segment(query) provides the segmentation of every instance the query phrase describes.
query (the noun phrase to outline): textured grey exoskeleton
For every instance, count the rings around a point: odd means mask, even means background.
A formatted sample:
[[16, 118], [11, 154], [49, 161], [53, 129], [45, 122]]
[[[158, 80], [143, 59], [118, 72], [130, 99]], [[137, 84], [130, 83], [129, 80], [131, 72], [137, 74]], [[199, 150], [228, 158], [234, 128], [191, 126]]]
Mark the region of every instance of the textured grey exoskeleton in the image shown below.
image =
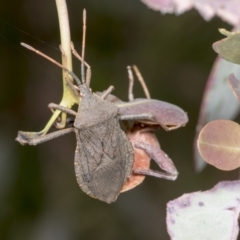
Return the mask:
[[80, 90], [81, 103], [78, 109], [78, 113], [55, 104], [50, 104], [51, 108], [59, 109], [68, 113], [76, 116], [74, 123], [74, 127], [61, 130], [33, 139], [29, 139], [27, 133], [19, 131], [17, 139], [22, 144], [36, 145], [71, 132], [76, 132], [77, 144], [75, 154], [75, 171], [78, 183], [82, 190], [89, 195], [102, 201], [110, 203], [116, 200], [123, 185], [131, 173], [134, 158], [133, 153], [133, 149], [131, 144], [125, 133], [121, 130], [119, 122], [119, 108], [113, 104], [106, 101], [92, 92], [85, 82], [81, 83], [79, 79], [72, 72], [68, 71], [73, 77], [77, 83]]
[[[80, 104], [77, 113], [70, 109], [54, 104], [48, 104], [51, 109], [58, 109], [72, 115], [76, 116], [74, 123], [74, 127], [64, 129], [42, 136], [38, 136], [29, 132], [25, 132], [19, 131], [16, 140], [23, 144], [36, 145], [66, 134], [71, 132], [75, 132], [77, 141], [77, 145], [75, 153], [75, 171], [78, 183], [82, 190], [89, 195], [102, 201], [110, 203], [116, 200], [122, 187], [131, 173], [134, 158], [133, 153], [133, 148], [125, 133], [121, 130], [119, 122], [120, 118], [119, 112], [119, 108], [113, 104], [103, 99], [112, 91], [113, 87], [109, 88], [104, 96], [100, 97], [93, 93], [88, 85], [90, 80], [90, 71], [88, 71], [87, 80], [85, 83], [84, 64], [85, 31], [86, 27], [86, 12], [84, 9], [83, 18], [84, 22], [83, 29], [83, 34], [82, 55], [83, 59], [81, 68], [82, 76], [81, 82], [76, 75], [58, 63], [48, 57], [46, 57], [69, 73], [77, 83], [80, 93], [77, 92], [73, 85], [68, 81], [74, 93], [78, 95]], [[46, 56], [27, 44], [21, 44], [29, 49], [43, 56]], [[128, 116], [131, 118], [134, 116]]]
[[75, 154], [75, 171], [78, 183], [84, 192], [98, 199], [109, 203], [115, 201], [123, 185], [131, 173], [133, 161], [133, 151], [132, 146], [125, 134], [121, 129], [119, 124], [118, 109], [115, 105], [111, 104], [95, 95], [91, 93], [89, 87], [85, 84], [79, 85], [82, 98], [74, 124], [77, 141], [77, 146]]

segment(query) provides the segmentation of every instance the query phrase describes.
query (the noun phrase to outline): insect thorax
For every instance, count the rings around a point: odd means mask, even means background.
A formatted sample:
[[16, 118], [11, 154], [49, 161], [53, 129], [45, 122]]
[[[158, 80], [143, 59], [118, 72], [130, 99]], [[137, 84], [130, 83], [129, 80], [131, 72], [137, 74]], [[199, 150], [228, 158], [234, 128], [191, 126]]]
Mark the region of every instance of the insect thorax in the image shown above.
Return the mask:
[[102, 99], [95, 94], [88, 94], [85, 96], [83, 95], [81, 100], [81, 104], [79, 106], [77, 115], [74, 123], [74, 127], [78, 129], [85, 129], [89, 127], [91, 127], [101, 122], [103, 122], [112, 118], [118, 115], [119, 108], [114, 105]]

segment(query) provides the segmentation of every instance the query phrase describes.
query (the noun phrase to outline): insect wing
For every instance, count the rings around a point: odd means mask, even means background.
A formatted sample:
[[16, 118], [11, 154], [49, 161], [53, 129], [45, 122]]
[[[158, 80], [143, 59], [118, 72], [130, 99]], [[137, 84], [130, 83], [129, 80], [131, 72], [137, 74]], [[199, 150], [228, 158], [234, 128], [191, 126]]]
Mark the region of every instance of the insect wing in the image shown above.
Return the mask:
[[93, 197], [105, 202], [110, 203], [116, 200], [123, 185], [131, 173], [134, 158], [133, 153], [133, 149], [131, 144], [127, 137], [120, 128], [118, 118], [116, 117], [102, 123], [100, 123], [90, 129], [82, 130], [84, 131], [79, 130], [77, 137], [77, 147], [75, 155], [75, 171], [78, 183], [84, 192]]

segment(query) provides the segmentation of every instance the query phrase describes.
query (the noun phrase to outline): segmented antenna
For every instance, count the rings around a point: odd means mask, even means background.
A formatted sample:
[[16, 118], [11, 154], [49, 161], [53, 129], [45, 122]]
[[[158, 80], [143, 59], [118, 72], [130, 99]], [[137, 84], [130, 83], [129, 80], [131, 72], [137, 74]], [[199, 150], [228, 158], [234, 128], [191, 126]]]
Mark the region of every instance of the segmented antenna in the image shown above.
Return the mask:
[[68, 74], [70, 74], [79, 86], [80, 85], [82, 84], [81, 82], [75, 74], [71, 71], [66, 68], [61, 64], [59, 63], [55, 60], [38, 50], [29, 45], [25, 43], [21, 43], [22, 46], [32, 51], [41, 56], [50, 61], [61, 68], [68, 72]]
[[85, 47], [86, 31], [86, 9], [84, 9], [83, 12], [83, 30], [82, 45], [82, 55], [81, 53], [82, 58], [81, 67], [82, 83], [85, 83], [85, 78], [84, 63], [84, 59]]
[[32, 51], [46, 59], [50, 61], [61, 68], [65, 68], [62, 66], [63, 65], [59, 63], [55, 60], [45, 54], [29, 45], [25, 43], [21, 42], [20, 44], [24, 47]]

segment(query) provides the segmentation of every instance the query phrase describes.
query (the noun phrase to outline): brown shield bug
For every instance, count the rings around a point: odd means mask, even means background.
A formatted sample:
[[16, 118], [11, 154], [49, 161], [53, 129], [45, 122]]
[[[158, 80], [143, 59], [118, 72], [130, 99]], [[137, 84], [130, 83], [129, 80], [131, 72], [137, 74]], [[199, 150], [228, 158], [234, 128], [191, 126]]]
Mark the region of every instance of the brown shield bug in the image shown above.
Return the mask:
[[[36, 145], [45, 142], [72, 132], [76, 133], [77, 145], [75, 155], [75, 171], [78, 183], [82, 190], [89, 195], [102, 201], [110, 203], [116, 200], [127, 178], [131, 175], [134, 158], [132, 145], [124, 132], [120, 128], [119, 120], [152, 119], [152, 114], [146, 113], [131, 114], [127, 115], [123, 114], [119, 114], [119, 109], [116, 105], [104, 100], [114, 87], [109, 87], [107, 91], [100, 97], [93, 93], [88, 85], [90, 81], [90, 71], [88, 71], [86, 76], [87, 82], [85, 81], [84, 64], [84, 57], [83, 58], [81, 68], [82, 77], [81, 82], [74, 73], [65, 68], [60, 64], [30, 46], [26, 44], [21, 44], [29, 49], [43, 56], [65, 70], [68, 74], [72, 76], [78, 86], [80, 93], [76, 92], [73, 84], [71, 87], [75, 94], [77, 94], [80, 102], [77, 113], [72, 110], [56, 104], [49, 104], [50, 108], [60, 110], [69, 114], [75, 116], [74, 127], [60, 130], [41, 136], [34, 136], [29, 132], [25, 132], [19, 131], [18, 136], [16, 140], [23, 144]], [[84, 55], [85, 37], [85, 30], [83, 36], [82, 57]], [[84, 17], [84, 31], [86, 28], [86, 17]]]
[[74, 127], [61, 130], [42, 136], [34, 138], [30, 138], [28, 133], [19, 131], [17, 139], [22, 144], [36, 145], [56, 138], [71, 132], [75, 132], [77, 141], [74, 164], [77, 180], [79, 185], [84, 192], [93, 197], [105, 202], [110, 203], [116, 200], [123, 185], [126, 181], [131, 172], [133, 161], [133, 149], [131, 144], [125, 133], [120, 129], [119, 120], [118, 107], [108, 102], [91, 92], [91, 91], [84, 81], [81, 82], [71, 71], [67, 72], [72, 76], [77, 83], [81, 93], [81, 102], [78, 109], [78, 113], [55, 104], [50, 104], [51, 108], [59, 109], [69, 114], [76, 116], [74, 122]]

